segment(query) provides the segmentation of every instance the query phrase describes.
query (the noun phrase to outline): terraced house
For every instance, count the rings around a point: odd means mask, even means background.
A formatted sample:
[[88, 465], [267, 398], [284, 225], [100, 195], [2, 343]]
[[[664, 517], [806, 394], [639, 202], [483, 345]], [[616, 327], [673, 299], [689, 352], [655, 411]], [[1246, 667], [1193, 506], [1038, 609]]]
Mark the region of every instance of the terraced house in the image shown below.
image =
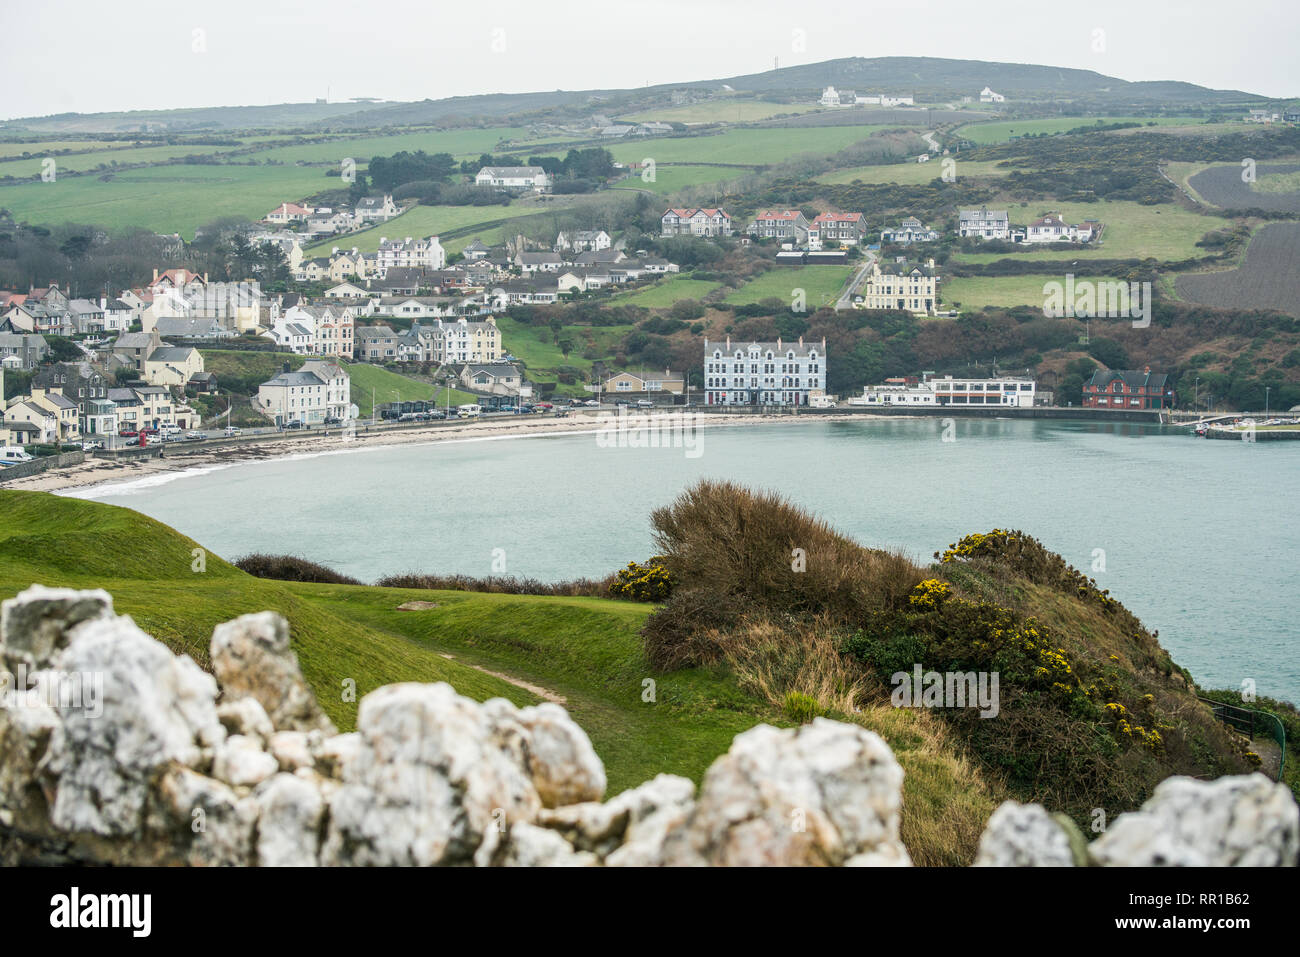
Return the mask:
[[797, 342], [740, 342], [733, 344], [729, 337], [723, 343], [704, 341], [704, 380], [707, 405], [782, 406], [809, 406], [814, 398], [825, 395], [826, 369], [826, 342], [806, 344], [801, 336]]
[[433, 359], [441, 363], [464, 363], [487, 364], [495, 363], [502, 354], [500, 333], [493, 317], [489, 315], [484, 321], [470, 321], [463, 318], [453, 321], [437, 320], [433, 329], [435, 348]]
[[935, 315], [937, 311], [939, 276], [932, 258], [923, 265], [910, 264], [904, 260], [888, 263], [875, 262], [863, 285], [862, 300], [854, 303], [857, 308], [907, 311], [915, 315]]

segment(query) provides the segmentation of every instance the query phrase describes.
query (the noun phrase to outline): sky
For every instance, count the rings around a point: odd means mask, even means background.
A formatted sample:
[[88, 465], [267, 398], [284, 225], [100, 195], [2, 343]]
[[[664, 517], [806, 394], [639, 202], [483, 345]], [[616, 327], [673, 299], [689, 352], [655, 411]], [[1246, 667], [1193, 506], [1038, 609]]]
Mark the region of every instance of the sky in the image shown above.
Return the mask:
[[1294, 43], [1300, 32], [1300, 1], [1256, 0], [1234, 5], [1217, 0], [888, 0], [743, 0], [607, 0], [495, 1], [391, 0], [381, 5], [334, 0], [112, 0], [2, 0], [0, 34], [5, 38], [6, 81], [0, 86], [0, 119], [77, 112], [338, 100], [360, 97], [407, 100], [487, 93], [620, 88], [734, 76], [849, 56], [927, 56], [1038, 64], [1093, 70], [1127, 80], [1177, 80], [1280, 97], [1300, 96], [1300, 62]]

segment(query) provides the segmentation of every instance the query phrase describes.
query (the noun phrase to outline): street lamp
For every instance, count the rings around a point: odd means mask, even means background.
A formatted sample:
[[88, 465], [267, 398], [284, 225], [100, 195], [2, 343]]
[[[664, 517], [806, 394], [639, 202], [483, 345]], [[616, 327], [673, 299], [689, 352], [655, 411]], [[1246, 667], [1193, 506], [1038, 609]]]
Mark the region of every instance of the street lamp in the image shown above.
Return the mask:
[[1194, 392], [1194, 402], [1193, 411], [1196, 412], [1199, 408], [1198, 400], [1199, 392], [1199, 376], [1195, 377]]
[[1271, 388], [1266, 386], [1266, 404], [1265, 419], [1269, 418], [1269, 395]]

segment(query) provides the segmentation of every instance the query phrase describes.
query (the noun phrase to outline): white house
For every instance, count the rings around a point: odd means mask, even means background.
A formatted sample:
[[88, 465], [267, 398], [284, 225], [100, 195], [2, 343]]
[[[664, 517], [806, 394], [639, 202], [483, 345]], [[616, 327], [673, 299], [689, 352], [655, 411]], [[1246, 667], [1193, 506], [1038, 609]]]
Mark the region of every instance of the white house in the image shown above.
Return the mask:
[[441, 269], [446, 266], [446, 254], [437, 235], [418, 240], [408, 236], [403, 240], [390, 240], [382, 237], [377, 254], [378, 267], [385, 270], [394, 267]]
[[986, 209], [959, 211], [958, 237], [977, 237], [983, 239], [1009, 240], [1011, 236], [1008, 213], [1004, 210], [992, 211]]
[[1024, 243], [1090, 242], [1093, 237], [1094, 229], [1091, 223], [1080, 225], [1066, 223], [1060, 213], [1049, 213], [1027, 226]]
[[723, 343], [704, 341], [704, 385], [707, 405], [772, 405], [807, 406], [825, 394], [826, 370], [826, 342], [805, 344], [801, 336], [797, 343], [785, 341], [732, 343], [729, 337]]
[[687, 235], [706, 236], [730, 236], [732, 232], [731, 216], [720, 208], [674, 208], [666, 211], [661, 219], [661, 232], [663, 236]]
[[299, 421], [309, 425], [322, 423], [326, 418], [344, 418], [350, 408], [350, 377], [344, 369], [335, 363], [317, 360], [306, 363], [294, 372], [286, 361], [283, 371], [259, 386], [258, 398], [261, 409], [279, 425], [286, 425], [290, 422]]
[[828, 107], [837, 107], [841, 105], [841, 99], [840, 95], [832, 85], [825, 88], [820, 99], [820, 105]]
[[556, 251], [571, 250], [579, 252], [590, 250], [597, 251], [610, 248], [612, 241], [608, 233], [603, 230], [580, 230], [569, 233], [562, 232], [558, 234], [555, 246]]
[[923, 226], [920, 220], [914, 217], [906, 217], [898, 228], [882, 230], [881, 235], [881, 242], [905, 245], [922, 242], [933, 242], [939, 239], [938, 231]]
[[543, 193], [550, 192], [553, 183], [543, 168], [535, 166], [521, 167], [483, 167], [475, 177], [475, 185], [492, 187], [503, 189]]
[[985, 103], [1000, 103], [1005, 102], [1005, 96], [997, 93], [987, 86], [979, 93], [980, 102]]
[[391, 195], [386, 194], [381, 197], [366, 197], [357, 202], [354, 213], [354, 218], [358, 224], [378, 222], [384, 222], [397, 216], [401, 211], [395, 204]]

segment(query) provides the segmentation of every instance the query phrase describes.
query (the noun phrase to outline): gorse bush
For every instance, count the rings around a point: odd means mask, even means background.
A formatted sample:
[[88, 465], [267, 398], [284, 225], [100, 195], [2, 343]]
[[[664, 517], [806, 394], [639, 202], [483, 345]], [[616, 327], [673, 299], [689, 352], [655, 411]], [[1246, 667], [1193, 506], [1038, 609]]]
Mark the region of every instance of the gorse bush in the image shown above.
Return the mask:
[[613, 576], [603, 580], [582, 579], [553, 583], [543, 582], [535, 579], [510, 576], [491, 576], [484, 578], [461, 575], [437, 575], [409, 573], [382, 577], [374, 585], [382, 587], [429, 590], [450, 590], [487, 593], [568, 597], [608, 597]]
[[663, 556], [655, 556], [642, 565], [632, 561], [626, 568], [616, 573], [615, 577], [609, 588], [609, 593], [614, 597], [633, 601], [656, 602], [665, 600], [671, 593], [673, 585], [672, 576], [664, 565]]
[[338, 573], [326, 566], [297, 556], [254, 553], [240, 558], [232, 564], [255, 577], [288, 581], [354, 585], [364, 584], [357, 579]]

